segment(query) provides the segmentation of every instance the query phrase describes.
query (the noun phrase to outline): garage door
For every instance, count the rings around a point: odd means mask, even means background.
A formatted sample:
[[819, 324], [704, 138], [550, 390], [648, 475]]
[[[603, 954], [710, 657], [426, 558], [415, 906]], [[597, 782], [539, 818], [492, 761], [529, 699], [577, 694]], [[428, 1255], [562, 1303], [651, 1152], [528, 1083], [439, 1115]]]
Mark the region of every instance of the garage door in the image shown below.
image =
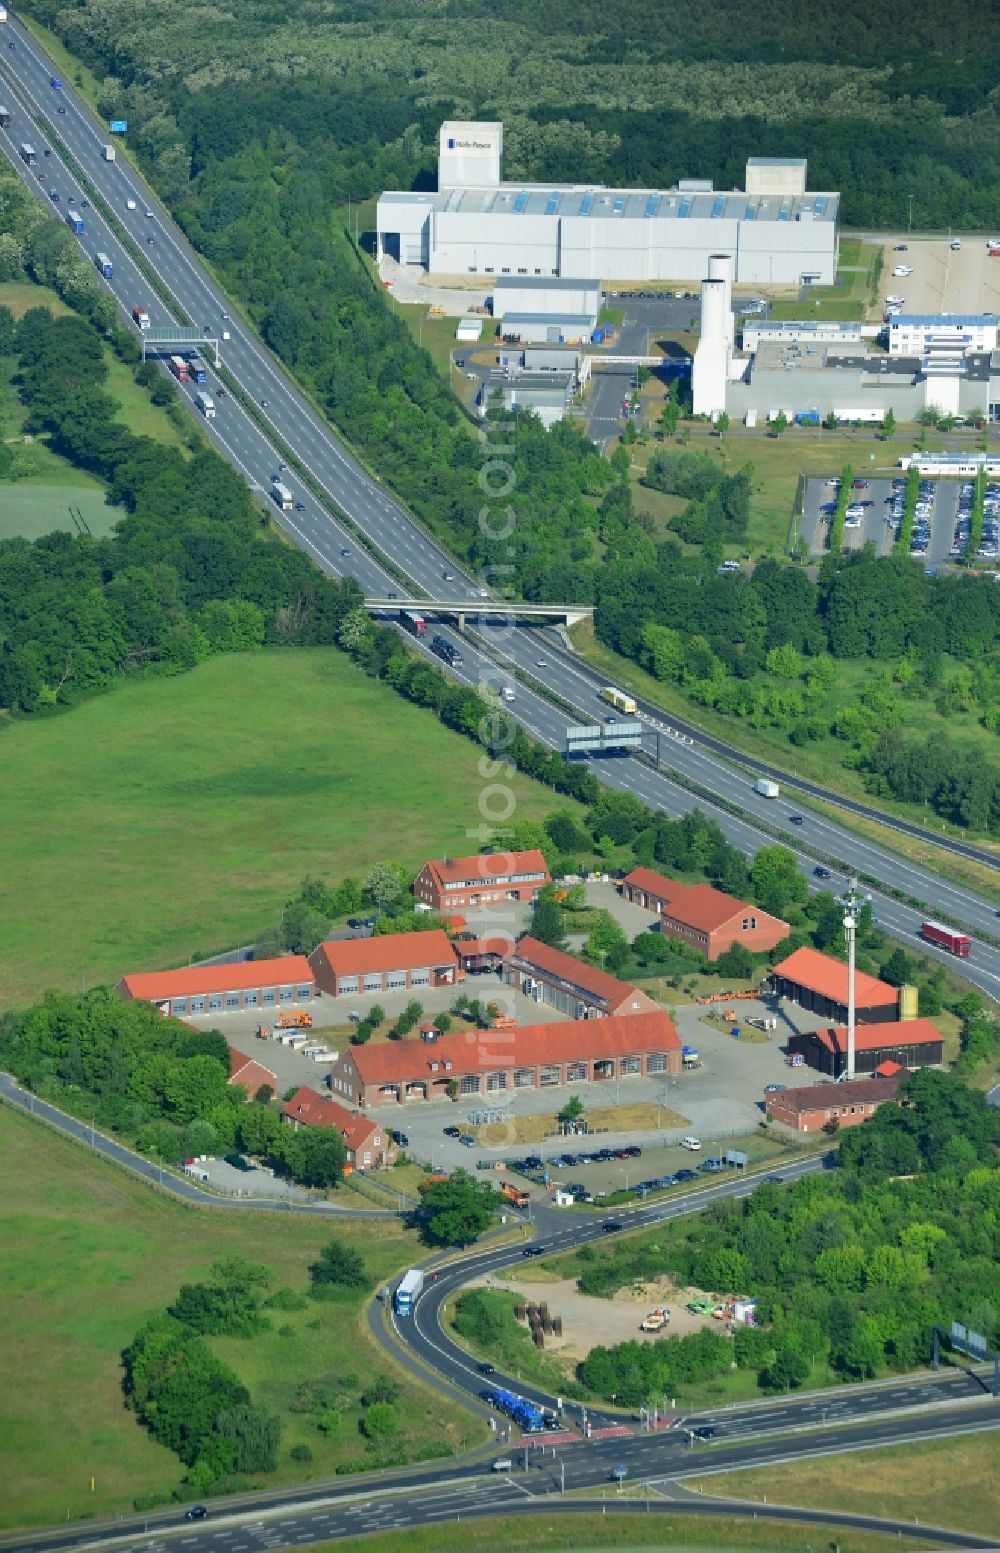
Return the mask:
[[405, 988], [406, 982], [405, 972], [389, 972], [387, 980], [388, 990], [401, 989]]
[[420, 969], [412, 972], [411, 979], [411, 985], [416, 986], [428, 986], [430, 981], [430, 973], [429, 969]]
[[337, 986], [338, 994], [358, 993], [358, 979], [355, 975], [354, 977], [342, 977], [338, 979]]

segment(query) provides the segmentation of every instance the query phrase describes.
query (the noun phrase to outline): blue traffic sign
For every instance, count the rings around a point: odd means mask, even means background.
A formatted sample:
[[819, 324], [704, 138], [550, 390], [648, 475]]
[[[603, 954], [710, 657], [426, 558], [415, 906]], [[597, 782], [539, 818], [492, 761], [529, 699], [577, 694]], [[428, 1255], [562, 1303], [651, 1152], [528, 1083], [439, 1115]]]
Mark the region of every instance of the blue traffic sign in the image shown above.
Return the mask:
[[116, 119], [109, 122], [109, 131], [114, 134], [126, 134], [128, 125], [126, 120]]

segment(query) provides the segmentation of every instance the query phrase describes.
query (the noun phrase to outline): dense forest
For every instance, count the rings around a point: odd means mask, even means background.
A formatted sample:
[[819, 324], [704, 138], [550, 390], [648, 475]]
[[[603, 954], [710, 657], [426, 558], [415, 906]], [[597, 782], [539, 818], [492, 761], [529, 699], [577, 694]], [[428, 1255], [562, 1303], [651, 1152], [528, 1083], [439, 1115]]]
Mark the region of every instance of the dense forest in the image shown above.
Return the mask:
[[998, 1238], [1000, 1115], [978, 1094], [950, 1075], [927, 1069], [904, 1082], [902, 1106], [884, 1106], [870, 1121], [847, 1132], [839, 1144], [839, 1169], [804, 1178], [788, 1189], [763, 1183], [746, 1200], [727, 1199], [676, 1226], [617, 1247], [609, 1254], [590, 1247], [577, 1255], [582, 1291], [603, 1297], [636, 1281], [668, 1276], [680, 1289], [690, 1285], [720, 1295], [750, 1295], [757, 1300], [757, 1326], [738, 1329], [732, 1345], [716, 1333], [594, 1348], [580, 1367], [580, 1378], [591, 1391], [627, 1406], [656, 1403], [690, 1383], [726, 1373], [731, 1363], [755, 1371], [765, 1389], [783, 1391], [828, 1374], [847, 1381], [915, 1368], [930, 1358], [933, 1326], [961, 1321], [994, 1343], [1000, 1327], [1000, 1242]]

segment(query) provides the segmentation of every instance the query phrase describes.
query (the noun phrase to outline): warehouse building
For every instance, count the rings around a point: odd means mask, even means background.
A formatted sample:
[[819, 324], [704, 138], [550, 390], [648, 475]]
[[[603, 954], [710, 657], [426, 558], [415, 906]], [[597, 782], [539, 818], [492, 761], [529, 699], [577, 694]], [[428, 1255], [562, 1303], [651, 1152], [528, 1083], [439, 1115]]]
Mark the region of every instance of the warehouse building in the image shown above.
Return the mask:
[[391, 1042], [382, 1042], [347, 1048], [334, 1059], [329, 1082], [332, 1089], [359, 1106], [482, 1096], [492, 1097], [522, 1089], [551, 1088], [646, 1075], [679, 1074], [682, 1069], [682, 1048], [672, 1020], [663, 1010], [631, 1015], [474, 1032]]
[[503, 332], [508, 334], [507, 321], [510, 316], [530, 315], [586, 318], [592, 320], [592, 329], [604, 303], [600, 281], [553, 277], [527, 277], [501, 277], [494, 283], [492, 303], [493, 317], [504, 325]]
[[[769, 991], [817, 1014], [822, 1018], [843, 1022], [847, 1020], [848, 966], [806, 945], [774, 966], [768, 979]], [[899, 1016], [899, 994], [898, 989], [858, 970], [855, 977], [856, 1024], [897, 1023]]]
[[[943, 1059], [943, 1037], [929, 1018], [916, 1018], [876, 1024], [855, 1032], [855, 1072], [872, 1074], [889, 1062], [911, 1070], [942, 1064]], [[793, 1034], [788, 1041], [788, 1055], [801, 1055], [806, 1065], [834, 1078], [840, 1078], [847, 1068], [847, 1032], [846, 1025]]]
[[633, 870], [622, 882], [622, 892], [626, 899], [658, 913], [660, 931], [669, 938], [683, 940], [700, 949], [710, 961], [735, 944], [739, 944], [753, 952], [769, 951], [789, 936], [789, 924], [756, 907], [705, 884], [691, 886], [679, 883], [641, 866]]
[[416, 898], [436, 911], [449, 912], [460, 906], [464, 908], [496, 904], [505, 901], [531, 902], [552, 879], [541, 851], [534, 849], [524, 852], [486, 853], [454, 859], [433, 860], [425, 863], [412, 886]]
[[268, 1010], [311, 1001], [315, 994], [315, 980], [308, 960], [304, 956], [293, 955], [269, 960], [192, 966], [173, 971], [133, 974], [122, 977], [115, 988], [125, 1000], [137, 999], [152, 1002], [163, 1014], [180, 1017], [238, 1011], [242, 1009]]
[[502, 969], [503, 981], [538, 1002], [547, 1004], [574, 1019], [597, 1018], [656, 1010], [656, 1003], [637, 988], [583, 962], [526, 934], [506, 955]]
[[883, 1104], [896, 1103], [900, 1081], [908, 1075], [906, 1069], [898, 1068], [893, 1076], [848, 1081], [834, 1086], [824, 1084], [785, 1089], [765, 1096], [765, 1107], [768, 1120], [779, 1122], [801, 1133], [815, 1133], [826, 1127], [840, 1128], [861, 1123], [869, 1119]]
[[458, 965], [451, 942], [443, 930], [436, 929], [358, 939], [332, 940], [322, 942], [309, 958], [318, 987], [334, 996], [381, 993], [454, 985], [458, 978]]
[[570, 370], [545, 370], [541, 371], [524, 371], [514, 375], [494, 371], [483, 381], [477, 400], [477, 406], [480, 416], [484, 417], [498, 397], [505, 411], [518, 409], [534, 413], [545, 427], [549, 427], [565, 416], [571, 403], [576, 386], [575, 373]]
[[424, 267], [431, 274], [631, 281], [686, 281], [706, 275], [709, 254], [724, 252], [732, 257], [736, 282], [775, 285], [834, 284], [839, 194], [807, 191], [806, 159], [753, 157], [747, 162], [744, 190], [716, 191], [709, 180], [685, 178], [672, 187], [638, 190], [583, 184], [536, 185], [502, 180], [503, 125], [497, 122], [448, 122], [440, 129], [437, 192], [397, 191], [383, 193], [377, 204], [377, 256]]

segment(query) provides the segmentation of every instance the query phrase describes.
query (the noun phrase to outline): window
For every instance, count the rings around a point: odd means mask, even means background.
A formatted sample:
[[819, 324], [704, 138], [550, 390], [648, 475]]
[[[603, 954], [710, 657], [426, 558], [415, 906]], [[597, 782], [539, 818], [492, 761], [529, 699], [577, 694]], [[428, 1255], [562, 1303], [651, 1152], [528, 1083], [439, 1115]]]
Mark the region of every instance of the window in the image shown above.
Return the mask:
[[510, 273], [510, 266], [503, 266], [501, 272], [501, 273], [506, 274]]
[[527, 268], [519, 267], [517, 272], [519, 275], [523, 275], [527, 274]]
[[275, 988], [263, 988], [261, 994], [261, 1000], [264, 1007], [272, 1007], [275, 1002]]
[[542, 272], [540, 268], [535, 268], [534, 273], [536, 275], [541, 275]]
[[177, 1016], [184, 1015], [187, 1011], [187, 1000], [183, 998], [179, 999], [176, 998], [171, 1001], [171, 1011], [172, 1015]]
[[472, 1074], [467, 1074], [462, 1077], [460, 1081], [460, 1093], [465, 1094], [475, 1094], [479, 1093], [479, 1079], [478, 1075]]
[[586, 1081], [588, 1077], [588, 1063], [578, 1061], [567, 1064], [566, 1077], [566, 1083]]
[[[190, 1011], [192, 1015], [204, 1013], [206, 997], [202, 996], [197, 997], [192, 997], [190, 1001]], [[176, 1003], [174, 1006], [176, 1011], [177, 1006]]]

